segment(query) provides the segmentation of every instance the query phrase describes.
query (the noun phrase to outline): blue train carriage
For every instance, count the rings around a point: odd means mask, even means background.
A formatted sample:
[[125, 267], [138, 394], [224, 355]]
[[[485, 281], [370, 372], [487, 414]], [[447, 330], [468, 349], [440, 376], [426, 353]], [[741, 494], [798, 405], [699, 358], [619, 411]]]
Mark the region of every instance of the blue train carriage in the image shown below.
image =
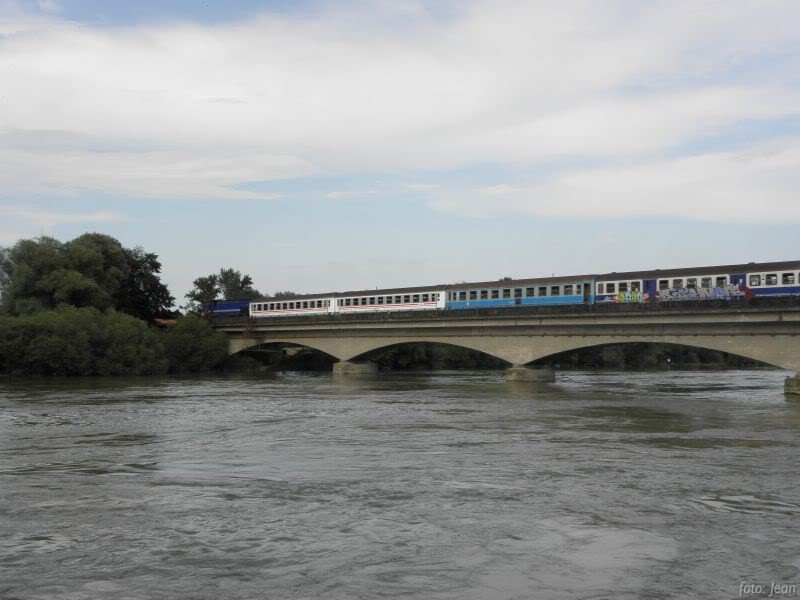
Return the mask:
[[224, 317], [247, 316], [250, 300], [222, 300], [209, 303], [203, 307], [205, 315], [211, 317]]
[[587, 275], [538, 278], [530, 279], [507, 279], [488, 282], [455, 284], [447, 288], [447, 308], [455, 310], [477, 308], [548, 305], [589, 304], [594, 302], [594, 276]]
[[798, 279], [800, 272], [800, 261], [755, 263], [701, 267], [600, 274], [596, 278], [595, 296], [598, 303], [648, 303], [736, 299], [749, 300], [756, 297], [798, 295]]

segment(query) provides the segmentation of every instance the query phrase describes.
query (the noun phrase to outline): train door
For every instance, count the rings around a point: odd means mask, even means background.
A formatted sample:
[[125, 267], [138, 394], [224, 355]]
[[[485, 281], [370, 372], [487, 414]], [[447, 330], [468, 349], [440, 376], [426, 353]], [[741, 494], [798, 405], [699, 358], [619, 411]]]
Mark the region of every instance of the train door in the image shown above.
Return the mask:
[[591, 284], [589, 283], [584, 282], [583, 285], [583, 303], [585, 304], [589, 304], [590, 302], [591, 290]]
[[658, 296], [657, 283], [655, 279], [648, 280], [643, 280], [643, 298], [644, 302], [648, 302], [652, 303], [657, 301]]

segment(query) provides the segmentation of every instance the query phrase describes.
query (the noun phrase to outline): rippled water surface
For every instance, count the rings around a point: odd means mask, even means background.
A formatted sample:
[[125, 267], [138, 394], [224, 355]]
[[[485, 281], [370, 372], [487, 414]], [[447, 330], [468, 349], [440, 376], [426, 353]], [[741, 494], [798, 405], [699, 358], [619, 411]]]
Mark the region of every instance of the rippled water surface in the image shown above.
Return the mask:
[[784, 371], [693, 373], [569, 373], [545, 388], [504, 382], [503, 373], [399, 373], [366, 380], [335, 380], [329, 375], [289, 374], [259, 377], [202, 379], [0, 380], [0, 598], [214, 598], [334, 599], [403, 597], [424, 599], [599, 598], [737, 598], [741, 582], [800, 582], [800, 402], [782, 394]]

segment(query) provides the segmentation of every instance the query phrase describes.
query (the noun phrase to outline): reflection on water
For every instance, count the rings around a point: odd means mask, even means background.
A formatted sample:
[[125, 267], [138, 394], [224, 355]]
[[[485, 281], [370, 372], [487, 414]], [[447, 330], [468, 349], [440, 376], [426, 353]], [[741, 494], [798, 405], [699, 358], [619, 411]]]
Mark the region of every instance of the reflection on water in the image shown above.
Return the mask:
[[422, 599], [587, 598], [735, 598], [741, 581], [800, 581], [800, 486], [796, 477], [800, 442], [800, 401], [782, 395], [783, 372], [762, 371], [713, 373], [569, 373], [550, 386], [504, 381], [502, 373], [456, 372], [386, 374], [363, 380], [308, 374], [186, 379], [0, 380], [0, 598], [374, 598], [403, 596]]

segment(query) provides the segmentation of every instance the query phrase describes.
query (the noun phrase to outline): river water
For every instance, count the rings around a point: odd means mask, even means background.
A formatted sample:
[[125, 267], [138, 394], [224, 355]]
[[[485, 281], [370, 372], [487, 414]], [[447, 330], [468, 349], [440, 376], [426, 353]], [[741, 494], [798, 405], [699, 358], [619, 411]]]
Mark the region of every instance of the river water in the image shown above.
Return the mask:
[[359, 380], [334, 380], [331, 375], [295, 374], [189, 379], [0, 380], [0, 597], [7, 599], [184, 598], [367, 599], [397, 597], [427, 599], [739, 598], [742, 583], [800, 583], [800, 400], [782, 395], [783, 371], [566, 374], [550, 386], [505, 382], [501, 372], [400, 373]]

